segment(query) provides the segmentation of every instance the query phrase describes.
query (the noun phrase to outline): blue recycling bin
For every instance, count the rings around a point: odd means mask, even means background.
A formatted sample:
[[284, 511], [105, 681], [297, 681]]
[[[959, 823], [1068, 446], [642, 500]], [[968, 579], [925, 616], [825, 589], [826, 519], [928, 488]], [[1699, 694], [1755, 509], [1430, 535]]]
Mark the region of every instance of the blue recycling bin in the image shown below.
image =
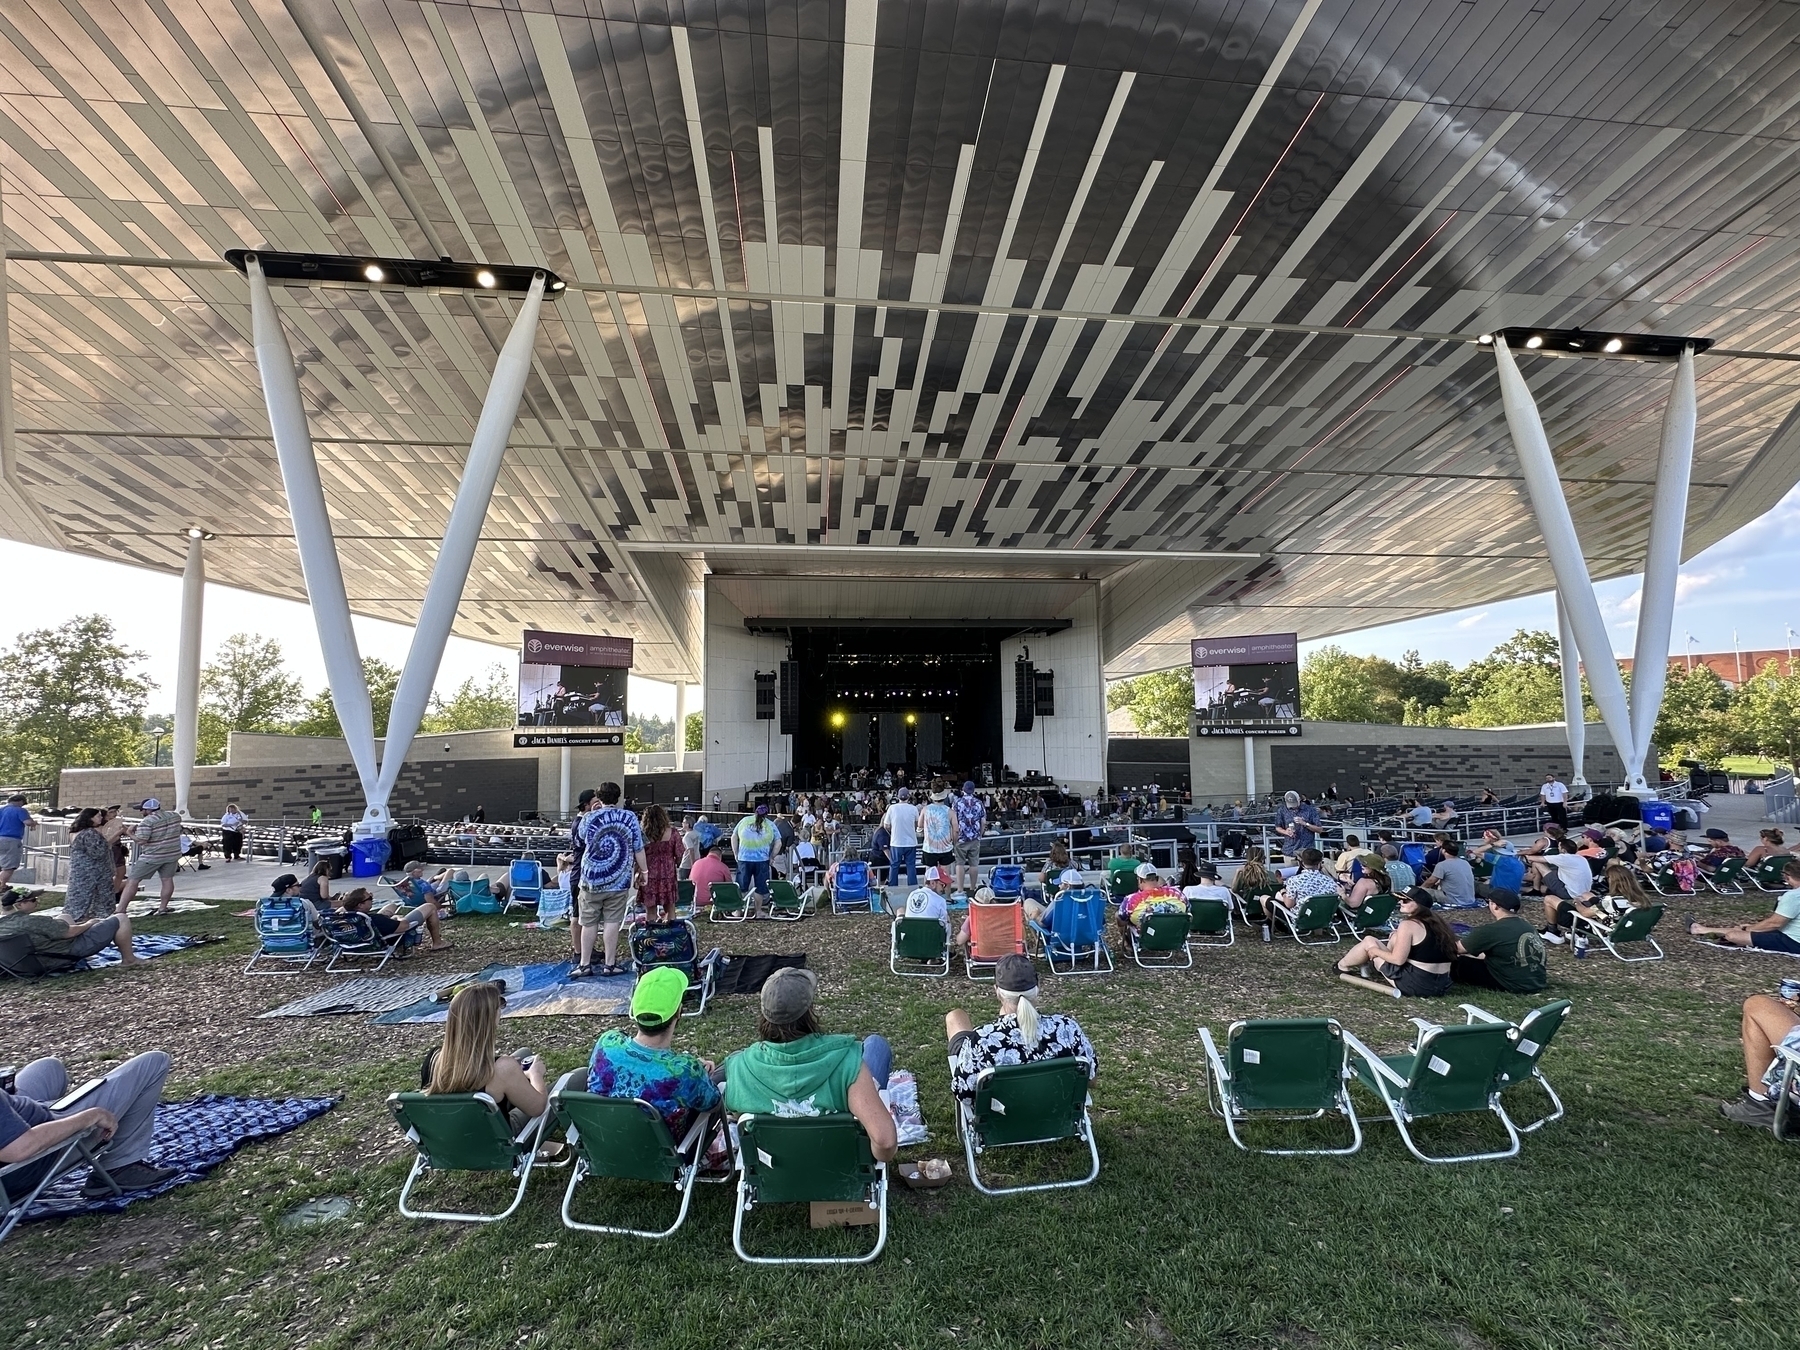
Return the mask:
[[382, 837], [353, 840], [350, 846], [351, 856], [351, 876], [356, 877], [378, 877], [383, 871], [390, 855], [389, 843]]
[[1668, 832], [1673, 826], [1673, 808], [1669, 803], [1658, 801], [1646, 801], [1640, 803], [1641, 818], [1644, 826], [1662, 832]]

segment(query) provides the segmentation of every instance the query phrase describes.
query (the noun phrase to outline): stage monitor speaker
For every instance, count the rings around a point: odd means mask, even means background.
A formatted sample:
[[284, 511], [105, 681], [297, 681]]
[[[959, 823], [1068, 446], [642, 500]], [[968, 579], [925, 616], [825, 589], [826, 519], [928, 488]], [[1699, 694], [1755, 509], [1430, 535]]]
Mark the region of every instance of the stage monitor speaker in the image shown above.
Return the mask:
[[1036, 715], [1040, 717], [1054, 716], [1054, 672], [1049, 670], [1034, 671], [1034, 703]]
[[1034, 668], [1029, 660], [1022, 657], [1015, 660], [1015, 732], [1028, 732], [1033, 729], [1036, 706], [1036, 682]]
[[777, 690], [777, 672], [756, 671], [754, 675], [756, 687], [756, 720], [774, 720], [776, 716]]
[[780, 714], [778, 731], [784, 735], [795, 735], [799, 731], [800, 709], [800, 686], [798, 662], [782, 661], [779, 667], [779, 700]]

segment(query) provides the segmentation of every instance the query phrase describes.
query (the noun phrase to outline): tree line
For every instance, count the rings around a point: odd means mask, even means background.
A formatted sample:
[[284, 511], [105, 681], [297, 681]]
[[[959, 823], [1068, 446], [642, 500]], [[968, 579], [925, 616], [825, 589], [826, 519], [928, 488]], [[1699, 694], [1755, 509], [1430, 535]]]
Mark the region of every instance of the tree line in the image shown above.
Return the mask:
[[[1425, 662], [1412, 650], [1396, 662], [1381, 656], [1353, 654], [1334, 644], [1310, 652], [1301, 670], [1301, 713], [1310, 720], [1479, 728], [1555, 723], [1564, 719], [1559, 642], [1547, 631], [1521, 629], [1484, 656], [1459, 667], [1447, 661]], [[1800, 678], [1771, 661], [1734, 689], [1705, 665], [1670, 670], [1653, 737], [1665, 764], [1689, 757], [1712, 762], [1731, 754], [1761, 755], [1792, 766], [1800, 752]], [[1127, 709], [1141, 735], [1186, 737], [1193, 703], [1191, 671], [1177, 668], [1116, 682], [1108, 688], [1108, 710]], [[1583, 675], [1582, 690], [1585, 719], [1598, 719]], [[1630, 671], [1621, 671], [1629, 689]]]

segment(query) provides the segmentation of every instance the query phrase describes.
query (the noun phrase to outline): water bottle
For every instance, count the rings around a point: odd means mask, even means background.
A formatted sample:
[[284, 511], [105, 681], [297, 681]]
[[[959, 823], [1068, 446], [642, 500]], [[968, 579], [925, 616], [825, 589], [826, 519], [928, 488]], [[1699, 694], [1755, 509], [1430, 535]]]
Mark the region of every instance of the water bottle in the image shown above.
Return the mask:
[[1262, 940], [1267, 943], [1272, 941], [1272, 931], [1270, 923], [1265, 920], [1261, 927]]
[[1573, 940], [1573, 952], [1575, 959], [1586, 959], [1589, 949], [1589, 941], [1585, 933], [1577, 933]]

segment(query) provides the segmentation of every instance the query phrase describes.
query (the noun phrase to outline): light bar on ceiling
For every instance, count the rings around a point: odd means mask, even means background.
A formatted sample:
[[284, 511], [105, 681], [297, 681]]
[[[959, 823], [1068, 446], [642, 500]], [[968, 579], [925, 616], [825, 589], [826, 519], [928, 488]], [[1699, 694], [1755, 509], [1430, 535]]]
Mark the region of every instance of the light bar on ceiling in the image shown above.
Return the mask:
[[234, 249], [226, 251], [225, 260], [242, 274], [247, 271], [247, 259], [255, 256], [269, 281], [290, 283], [374, 286], [408, 289], [456, 290], [490, 294], [527, 292], [535, 275], [544, 274], [546, 298], [554, 298], [566, 289], [566, 283], [547, 269], [533, 266], [295, 253]]
[[1598, 332], [1580, 329], [1561, 329], [1510, 327], [1478, 337], [1480, 344], [1491, 345], [1497, 334], [1511, 350], [1547, 356], [1609, 358], [1658, 361], [1675, 361], [1685, 347], [1701, 354], [1714, 345], [1714, 339], [1658, 334]]

